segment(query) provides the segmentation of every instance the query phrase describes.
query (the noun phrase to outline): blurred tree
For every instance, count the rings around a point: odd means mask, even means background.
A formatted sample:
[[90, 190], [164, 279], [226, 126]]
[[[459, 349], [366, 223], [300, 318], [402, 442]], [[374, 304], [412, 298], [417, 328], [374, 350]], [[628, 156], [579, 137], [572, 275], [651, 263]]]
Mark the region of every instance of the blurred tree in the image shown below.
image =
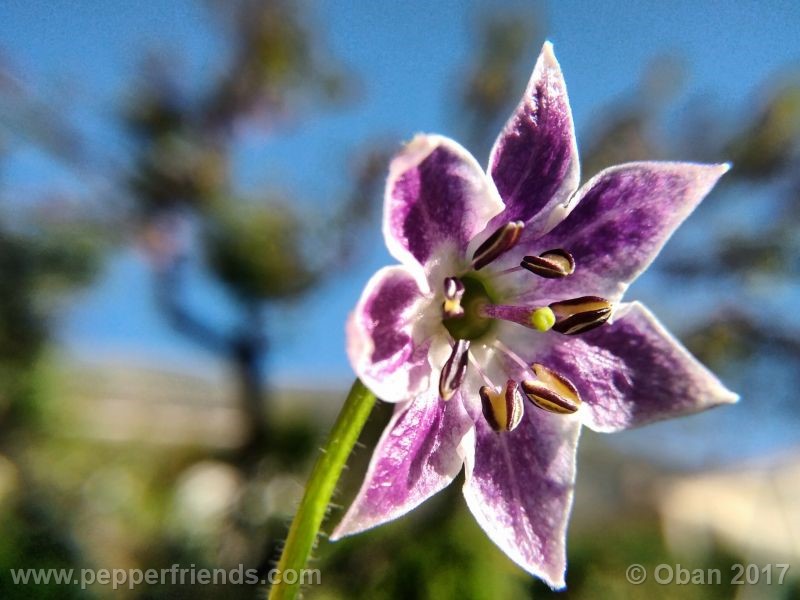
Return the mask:
[[[302, 466], [314, 447], [314, 425], [306, 420], [271, 426], [265, 412], [265, 357], [270, 333], [264, 307], [297, 299], [346, 264], [357, 247], [354, 230], [373, 216], [387, 159], [383, 141], [367, 145], [352, 162], [354, 186], [338, 201], [316, 202], [313, 216], [302, 210], [295, 195], [270, 189], [255, 197], [240, 192], [232, 166], [244, 132], [261, 131], [264, 136], [301, 124], [315, 111], [352, 101], [357, 82], [333, 57], [305, 8], [287, 0], [208, 2], [209, 13], [228, 53], [199, 85], [193, 85], [176, 66], [153, 53], [144, 62], [120, 115], [131, 142], [122, 165], [90, 162], [83, 139], [69, 124], [64, 103], [56, 106], [29, 93], [8, 70], [0, 68], [0, 150], [23, 144], [34, 147], [84, 180], [101, 180], [115, 195], [83, 204], [78, 215], [53, 210], [52, 219], [29, 210], [0, 215], [0, 446], [0, 467], [10, 464], [20, 492], [8, 514], [8, 527], [0, 527], [0, 558], [5, 566], [84, 565], [93, 558], [90, 536], [69, 524], [67, 505], [96, 524], [79, 490], [58, 489], [59, 473], [38, 470], [30, 456], [58, 442], [33, 429], [36, 389], [44, 383], [36, 368], [51, 335], [51, 314], [62, 294], [88, 282], [111, 245], [129, 242], [131, 208], [136, 218], [134, 229], [153, 268], [157, 303], [174, 328], [232, 364], [250, 431], [240, 447], [219, 470], [236, 482], [236, 500], [217, 525], [213, 538], [198, 546], [192, 537], [175, 536], [169, 528], [152, 530], [153, 538], [138, 550], [144, 563], [171, 566], [180, 555], [188, 562], [246, 563], [247, 567], [267, 566], [286, 530], [282, 504], [263, 506], [269, 483]], [[159, 456], [157, 480], [132, 522], [141, 525], [164, 511], [164, 503], [183, 470], [206, 457], [201, 450], [185, 456]], [[198, 271], [218, 285], [230, 300], [235, 323], [228, 331], [191, 305]], [[91, 476], [94, 459], [108, 460], [108, 450], [97, 456], [72, 459], [70, 477]], [[20, 545], [21, 538], [42, 530], [31, 544]], [[11, 594], [0, 579], [0, 596]], [[123, 552], [132, 552], [133, 542], [126, 540]], [[114, 185], [113, 176], [120, 175], [125, 185]], [[137, 465], [124, 466], [132, 478]]]
[[472, 56], [458, 79], [460, 92], [460, 110], [453, 113], [474, 156], [488, 156], [492, 143], [514, 105], [519, 99], [518, 83], [528, 75], [529, 58], [536, 55], [542, 41], [535, 11], [501, 12], [492, 11], [484, 13], [474, 20], [478, 41], [476, 54]]
[[[250, 430], [244, 453], [256, 459], [269, 441], [270, 433], [265, 408], [265, 375], [262, 368], [268, 349], [268, 326], [265, 322], [264, 305], [294, 299], [313, 288], [349, 254], [353, 230], [373, 213], [376, 184], [383, 176], [369, 159], [356, 181], [359, 190], [339, 203], [320, 204], [319, 219], [298, 212], [296, 198], [268, 191], [258, 198], [241, 198], [230, 170], [242, 124], [259, 125], [265, 133], [303, 120], [316, 108], [348, 100], [354, 82], [323, 45], [321, 37], [299, 5], [283, 0], [257, 1], [239, 0], [211, 3], [230, 51], [226, 64], [205, 81], [201, 93], [181, 87], [182, 75], [154, 58], [145, 64], [142, 79], [135, 87], [124, 117], [136, 141], [135, 159], [128, 179], [156, 276], [159, 305], [175, 329], [231, 362], [241, 384], [241, 395]], [[188, 289], [186, 266], [190, 263], [200, 264], [232, 301], [238, 322], [230, 331], [220, 331], [203, 315], [191, 311], [186, 304]], [[383, 152], [377, 147], [368, 153], [383, 157]]]

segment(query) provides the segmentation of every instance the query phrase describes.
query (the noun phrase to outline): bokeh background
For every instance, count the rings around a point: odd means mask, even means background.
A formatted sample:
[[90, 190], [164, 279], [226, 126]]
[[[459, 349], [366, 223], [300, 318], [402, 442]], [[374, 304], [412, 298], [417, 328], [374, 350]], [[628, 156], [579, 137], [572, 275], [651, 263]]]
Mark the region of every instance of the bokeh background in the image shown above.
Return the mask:
[[[461, 140], [484, 163], [494, 137], [520, 96], [544, 38], [553, 41], [569, 86], [585, 180], [607, 165], [644, 158], [734, 162], [731, 170], [627, 296], [645, 301], [743, 400], [736, 406], [612, 436], [583, 433], [565, 598], [800, 598], [800, 287], [800, 6], [795, 2], [337, 2], [156, 0], [139, 3], [5, 0], [0, 7], [0, 598], [256, 598], [265, 591], [255, 586], [146, 586], [115, 592], [104, 586], [12, 586], [9, 568], [168, 568], [173, 565], [267, 570], [273, 565], [312, 462], [353, 378], [344, 353], [343, 323], [371, 272], [390, 261], [379, 232], [381, 198], [388, 157], [417, 131], [439, 132]], [[322, 569], [322, 584], [306, 588], [307, 598], [535, 598], [553, 595], [494, 548], [467, 513], [456, 484], [400, 521], [333, 545], [321, 539], [311, 566]], [[630, 585], [624, 571], [632, 563], [721, 569], [723, 585]], [[380, 405], [366, 428], [332, 508], [326, 531], [352, 498], [389, 410]], [[730, 585], [735, 564], [791, 564], [784, 583]]]

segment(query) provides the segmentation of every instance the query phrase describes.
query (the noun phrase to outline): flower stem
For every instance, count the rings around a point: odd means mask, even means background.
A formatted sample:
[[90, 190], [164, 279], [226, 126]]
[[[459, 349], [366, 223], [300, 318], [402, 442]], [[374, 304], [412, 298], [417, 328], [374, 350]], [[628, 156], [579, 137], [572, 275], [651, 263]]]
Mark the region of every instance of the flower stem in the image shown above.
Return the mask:
[[326, 443], [312, 471], [306, 487], [305, 492], [290, 528], [280, 560], [277, 567], [279, 573], [283, 573], [290, 569], [296, 570], [298, 577], [289, 578], [296, 583], [290, 584], [282, 581], [273, 585], [269, 594], [269, 600], [294, 600], [299, 590], [300, 570], [304, 568], [315, 542], [326, 513], [328, 505], [346, 461], [376, 401], [376, 397], [357, 379], [351, 389]]

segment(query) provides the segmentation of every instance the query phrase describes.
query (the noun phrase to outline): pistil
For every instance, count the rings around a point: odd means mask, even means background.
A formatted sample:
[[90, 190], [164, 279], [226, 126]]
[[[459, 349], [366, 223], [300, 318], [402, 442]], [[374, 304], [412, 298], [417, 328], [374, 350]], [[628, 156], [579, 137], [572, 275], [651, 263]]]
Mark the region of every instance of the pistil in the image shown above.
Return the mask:
[[552, 303], [544, 307], [533, 307], [506, 305], [500, 305], [485, 303], [480, 306], [480, 313], [484, 318], [510, 321], [538, 331], [547, 331], [551, 329], [566, 335], [573, 335], [587, 332], [602, 325], [610, 318], [612, 311], [612, 304], [606, 299], [594, 296], [586, 296], [568, 300]]
[[481, 313], [485, 318], [505, 320], [516, 323], [535, 330], [543, 332], [553, 328], [556, 322], [556, 316], [550, 307], [538, 307], [534, 308], [521, 306], [487, 304], [481, 305]]

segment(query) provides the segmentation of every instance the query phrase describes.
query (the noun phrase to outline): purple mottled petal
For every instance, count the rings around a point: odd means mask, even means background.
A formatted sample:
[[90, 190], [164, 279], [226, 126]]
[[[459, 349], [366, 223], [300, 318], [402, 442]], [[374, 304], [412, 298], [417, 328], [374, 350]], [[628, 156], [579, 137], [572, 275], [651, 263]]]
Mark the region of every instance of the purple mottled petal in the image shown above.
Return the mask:
[[662, 162], [641, 162], [622, 165], [604, 170], [584, 186], [577, 194], [574, 208], [564, 220], [548, 234], [528, 246], [527, 253], [535, 255], [551, 248], [562, 248], [572, 254], [576, 264], [574, 273], [562, 280], [536, 280], [536, 295], [543, 297], [555, 296], [564, 299], [585, 295], [602, 296], [613, 301], [619, 299], [626, 288], [653, 260], [676, 228], [686, 219], [729, 166]]
[[348, 322], [347, 331], [347, 352], [355, 372], [368, 388], [384, 401], [395, 402], [404, 401], [426, 387], [430, 379], [430, 366], [428, 361], [429, 337], [424, 330], [425, 321], [418, 318], [422, 305], [425, 301], [412, 274], [401, 265], [380, 269], [368, 283], [357, 305]]
[[[542, 218], [536, 225], [546, 226], [548, 213], [557, 205], [565, 202], [577, 188], [579, 181], [579, 164], [572, 117], [562, 73], [553, 53], [551, 43], [545, 43], [523, 98], [495, 143], [490, 156], [489, 172], [506, 206], [504, 213], [495, 220], [499, 223], [517, 220], [528, 221], [541, 212]], [[525, 235], [530, 235], [535, 228], [541, 232], [540, 227], [529, 227]]]
[[413, 268], [418, 264], [424, 265], [435, 256], [444, 244], [458, 256], [463, 256], [470, 240], [486, 226], [490, 219], [502, 210], [503, 205], [491, 181], [468, 151], [450, 139], [432, 135], [417, 135], [392, 162], [386, 188], [383, 229], [389, 251], [401, 262]]
[[495, 544], [525, 570], [541, 578], [553, 588], [563, 588], [565, 584], [566, 554], [565, 548], [567, 523], [572, 503], [575, 474], [575, 456], [581, 421], [575, 417], [549, 414], [526, 403], [523, 422], [512, 432], [495, 433], [483, 419], [476, 419], [476, 444], [473, 458], [469, 452], [465, 453], [466, 477], [464, 493], [468, 506], [479, 524]]
[[473, 422], [464, 409], [459, 395], [446, 402], [439, 399], [436, 394], [425, 394], [408, 403], [397, 405], [394, 416], [386, 428], [374, 452], [363, 484], [355, 500], [331, 537], [336, 539], [368, 529], [402, 516], [448, 485], [460, 471], [463, 463], [459, 449], [462, 439], [473, 429]]
[[554, 346], [550, 355], [542, 359], [546, 365], [570, 379], [578, 389], [584, 404], [581, 410], [585, 424], [594, 430], [608, 432], [621, 430], [659, 420], [695, 413], [721, 404], [735, 402], [738, 398], [687, 351], [657, 320], [642, 304], [622, 304], [612, 323]]

